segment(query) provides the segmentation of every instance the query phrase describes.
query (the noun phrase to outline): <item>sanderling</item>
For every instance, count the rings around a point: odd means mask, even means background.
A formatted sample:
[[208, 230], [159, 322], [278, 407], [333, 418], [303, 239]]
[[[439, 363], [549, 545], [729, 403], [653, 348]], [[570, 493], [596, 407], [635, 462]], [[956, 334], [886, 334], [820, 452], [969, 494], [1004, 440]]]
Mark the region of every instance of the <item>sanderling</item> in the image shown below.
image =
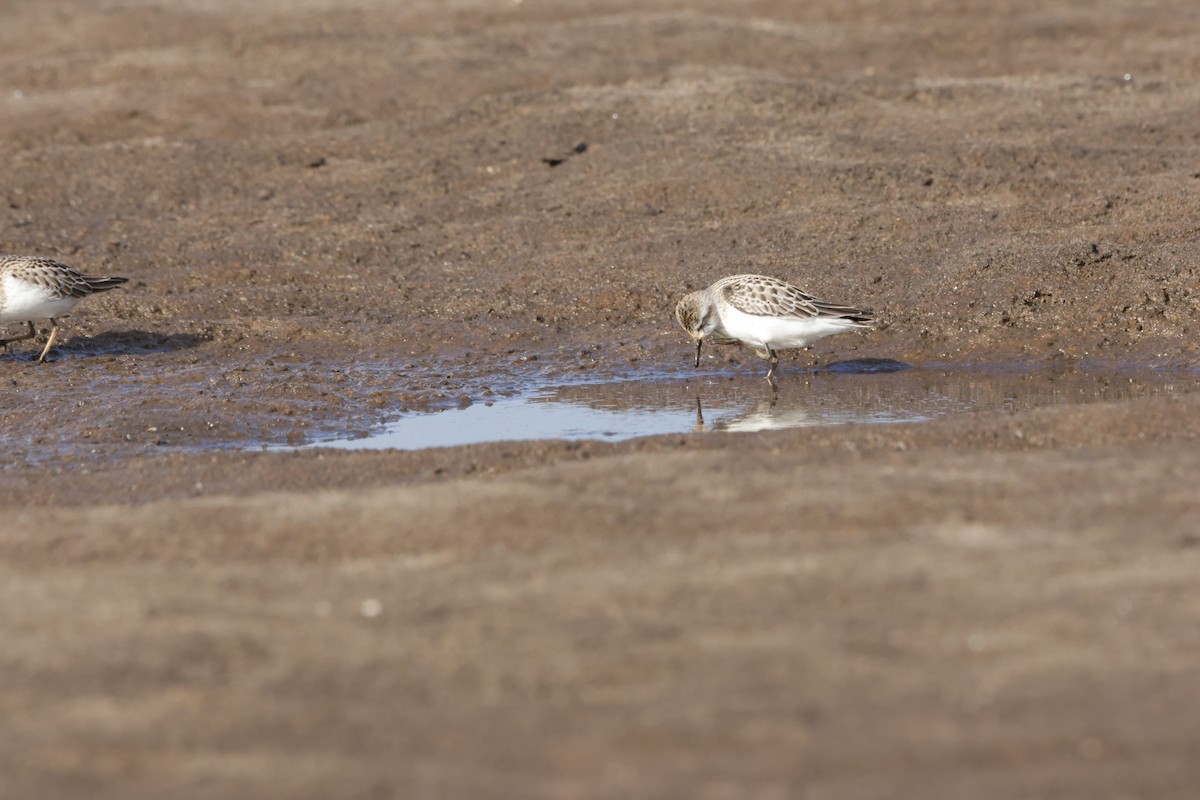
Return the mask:
[[43, 363], [56, 338], [59, 330], [57, 317], [64, 316], [85, 297], [93, 293], [110, 290], [126, 282], [128, 278], [118, 277], [95, 278], [86, 276], [56, 261], [45, 258], [15, 255], [0, 255], [0, 324], [11, 322], [27, 322], [29, 331], [24, 335], [0, 340], [0, 346], [32, 338], [37, 334], [32, 320], [49, 318], [52, 326], [48, 340], [36, 362]]
[[821, 301], [785, 281], [762, 275], [742, 274], [722, 278], [703, 290], [690, 293], [676, 305], [676, 317], [687, 333], [696, 340], [696, 366], [699, 366], [702, 344], [705, 339], [718, 344], [740, 343], [751, 347], [760, 358], [769, 359], [771, 366], [767, 374], [768, 381], [772, 381], [778, 362], [777, 349], [805, 348], [823, 337], [853, 329], [871, 327], [872, 312]]

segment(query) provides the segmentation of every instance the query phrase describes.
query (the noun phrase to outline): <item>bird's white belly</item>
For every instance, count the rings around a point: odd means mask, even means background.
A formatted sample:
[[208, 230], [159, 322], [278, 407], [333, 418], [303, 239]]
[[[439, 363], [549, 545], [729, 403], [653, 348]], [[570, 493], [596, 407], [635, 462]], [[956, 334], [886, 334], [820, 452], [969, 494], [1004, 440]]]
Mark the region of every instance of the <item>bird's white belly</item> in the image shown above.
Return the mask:
[[722, 327], [728, 335], [756, 348], [768, 347], [774, 349], [802, 348], [823, 337], [852, 329], [856, 326], [851, 322], [834, 318], [820, 317], [805, 319], [751, 315], [730, 307], [724, 310], [721, 317]]
[[39, 285], [16, 279], [6, 275], [3, 279], [3, 304], [0, 308], [0, 323], [19, 321], [22, 322], [66, 315], [78, 302], [80, 298], [69, 296], [61, 298]]

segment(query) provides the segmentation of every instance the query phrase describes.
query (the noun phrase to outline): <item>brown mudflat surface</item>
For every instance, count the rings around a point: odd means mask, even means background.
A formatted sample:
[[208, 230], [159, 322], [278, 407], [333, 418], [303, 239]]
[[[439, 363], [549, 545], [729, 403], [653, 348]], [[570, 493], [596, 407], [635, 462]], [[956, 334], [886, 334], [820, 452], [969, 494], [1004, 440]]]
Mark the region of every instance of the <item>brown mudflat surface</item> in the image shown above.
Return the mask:
[[[129, 276], [124, 289], [88, 301], [67, 321], [54, 364], [30, 366], [28, 341], [0, 355], [0, 796], [49, 798], [608, 797], [1014, 798], [1193, 797], [1200, 778], [1200, 524], [1196, 324], [1200, 323], [1200, 16], [1191, 2], [860, 2], [260, 2], [182, 0], [162, 3], [9, 2], [0, 29], [0, 251], [51, 255], [89, 273]], [[943, 417], [930, 423], [651, 437], [619, 444], [536, 442], [406, 452], [258, 452], [254, 447], [370, 430], [399, 414], [478, 401], [534, 385], [682, 371], [691, 352], [670, 311], [680, 294], [736, 270], [778, 274], [825, 298], [876, 308], [882, 329], [820, 342], [816, 359], [892, 359], [910, 364], [1023, 365], [1035, 382], [1081, 366], [1117, 380], [1156, 368], [1176, 390]], [[799, 356], [786, 358], [781, 392], [822, 392]], [[762, 371], [753, 355], [712, 348], [703, 370]]]

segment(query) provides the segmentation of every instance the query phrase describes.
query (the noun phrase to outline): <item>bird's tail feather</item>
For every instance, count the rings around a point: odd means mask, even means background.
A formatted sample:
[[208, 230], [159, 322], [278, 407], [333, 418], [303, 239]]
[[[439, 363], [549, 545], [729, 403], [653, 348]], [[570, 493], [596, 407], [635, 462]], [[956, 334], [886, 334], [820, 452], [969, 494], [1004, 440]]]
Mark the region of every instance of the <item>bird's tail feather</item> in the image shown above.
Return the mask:
[[875, 316], [872, 311], [821, 302], [817, 302], [816, 306], [821, 316], [833, 317], [841, 320], [856, 327], [872, 327]]
[[127, 282], [129, 279], [122, 277], [116, 277], [94, 278], [88, 277], [84, 279], [91, 292], [101, 292], [113, 289]]

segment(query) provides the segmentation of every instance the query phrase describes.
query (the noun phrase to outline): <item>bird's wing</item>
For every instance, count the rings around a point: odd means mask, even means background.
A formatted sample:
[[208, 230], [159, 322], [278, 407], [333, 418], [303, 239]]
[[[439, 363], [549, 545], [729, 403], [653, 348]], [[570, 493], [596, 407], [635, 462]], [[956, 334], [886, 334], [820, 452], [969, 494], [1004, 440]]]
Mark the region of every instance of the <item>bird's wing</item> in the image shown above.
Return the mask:
[[27, 274], [36, 282], [63, 297], [67, 296], [81, 298], [91, 293], [92, 289], [87, 278], [75, 270], [49, 259], [39, 259], [30, 266]]
[[848, 306], [824, 302], [788, 283], [768, 276], [742, 275], [723, 279], [722, 293], [726, 301], [735, 308], [747, 314], [799, 319], [809, 319], [817, 317], [836, 318], [867, 325], [873, 316], [871, 312]]
[[784, 317], [807, 319], [818, 316], [821, 312], [814, 297], [783, 281], [765, 276], [743, 275], [724, 279], [720, 290], [726, 302], [743, 313], [760, 316]]
[[56, 261], [46, 258], [31, 257], [14, 266], [12, 270], [26, 280], [41, 286], [53, 294], [62, 297], [82, 298], [92, 293], [109, 289], [126, 282], [126, 278], [92, 278]]

